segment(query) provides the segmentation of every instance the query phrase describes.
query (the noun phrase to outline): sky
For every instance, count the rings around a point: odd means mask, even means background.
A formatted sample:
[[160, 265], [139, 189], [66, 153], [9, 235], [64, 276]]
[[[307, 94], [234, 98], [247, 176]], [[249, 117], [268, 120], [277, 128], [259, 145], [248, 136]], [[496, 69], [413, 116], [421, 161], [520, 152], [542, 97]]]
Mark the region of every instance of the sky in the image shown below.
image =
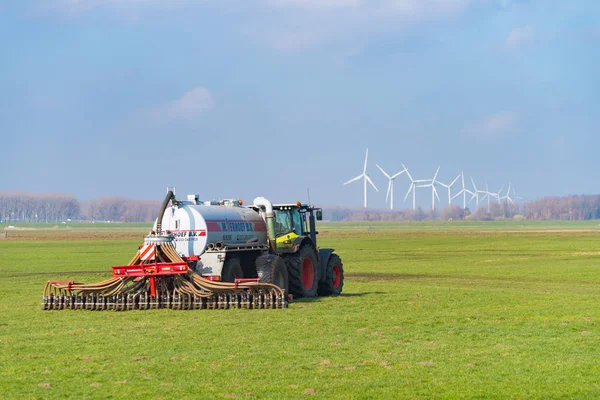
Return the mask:
[[[202, 199], [266, 197], [279, 202], [306, 201], [308, 188], [312, 203], [323, 205], [362, 206], [362, 183], [342, 184], [362, 172], [366, 148], [370, 148], [367, 172], [380, 191], [369, 190], [369, 207], [384, 208], [387, 181], [375, 162], [390, 174], [400, 171], [404, 162], [414, 180], [431, 178], [440, 165], [438, 180], [449, 184], [461, 171], [492, 192], [509, 183], [525, 201], [548, 195], [599, 194], [600, 104], [600, 1], [519, 0], [0, 0], [0, 147], [1, 155], [0, 191], [68, 192], [83, 200], [113, 195], [162, 200], [167, 186], [175, 186], [179, 196], [197, 192]], [[411, 181], [404, 174], [395, 181], [395, 208], [410, 207], [402, 201]], [[426, 187], [416, 192], [419, 205], [431, 204]]]

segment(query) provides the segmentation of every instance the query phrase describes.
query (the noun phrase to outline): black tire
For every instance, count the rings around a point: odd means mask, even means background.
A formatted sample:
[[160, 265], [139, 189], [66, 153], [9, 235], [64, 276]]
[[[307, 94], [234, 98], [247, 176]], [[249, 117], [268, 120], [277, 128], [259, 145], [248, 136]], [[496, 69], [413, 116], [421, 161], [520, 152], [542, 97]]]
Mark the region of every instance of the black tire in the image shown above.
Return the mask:
[[278, 256], [269, 254], [258, 257], [255, 262], [256, 270], [259, 282], [270, 283], [277, 285], [284, 290], [286, 298], [289, 290], [288, 271], [284, 260]]
[[289, 283], [289, 289], [292, 294], [297, 297], [314, 297], [317, 293], [321, 270], [317, 260], [318, 260], [315, 249], [309, 245], [303, 245], [298, 252], [283, 256], [288, 269]]
[[243, 273], [239, 258], [235, 257], [228, 257], [223, 267], [221, 274], [221, 281], [226, 282], [234, 282], [236, 278], [243, 278]]
[[320, 296], [337, 295], [341, 294], [344, 282], [344, 275], [343, 264], [340, 257], [336, 254], [332, 253], [329, 258], [326, 269], [325, 281], [319, 283], [318, 293]]

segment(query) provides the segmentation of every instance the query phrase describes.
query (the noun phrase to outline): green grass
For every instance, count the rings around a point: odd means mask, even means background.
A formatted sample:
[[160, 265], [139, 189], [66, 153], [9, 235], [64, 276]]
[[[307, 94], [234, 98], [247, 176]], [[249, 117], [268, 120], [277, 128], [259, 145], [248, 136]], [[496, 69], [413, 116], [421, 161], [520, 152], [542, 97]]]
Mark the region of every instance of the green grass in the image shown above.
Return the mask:
[[342, 296], [295, 301], [286, 310], [138, 311], [127, 312], [41, 311], [41, 290], [46, 280], [71, 278], [92, 283], [109, 276], [110, 266], [128, 262], [142, 239], [62, 240], [0, 240], [0, 271], [4, 276], [0, 299], [0, 398], [306, 398], [365, 398], [599, 398], [600, 390], [598, 357], [600, 286], [600, 233], [596, 222], [585, 226], [518, 223], [524, 228], [509, 223], [502, 229], [479, 223], [463, 227], [445, 224], [321, 224], [321, 246], [333, 246], [343, 259], [347, 276]]

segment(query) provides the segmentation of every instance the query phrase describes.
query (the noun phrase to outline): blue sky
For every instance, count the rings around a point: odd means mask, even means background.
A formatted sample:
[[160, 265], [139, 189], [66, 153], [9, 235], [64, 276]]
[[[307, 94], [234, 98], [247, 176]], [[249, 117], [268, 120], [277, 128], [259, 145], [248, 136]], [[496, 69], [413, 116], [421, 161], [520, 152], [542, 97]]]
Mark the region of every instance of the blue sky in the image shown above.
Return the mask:
[[[374, 163], [393, 173], [405, 163], [414, 178], [430, 178], [440, 164], [440, 181], [451, 181], [461, 170], [492, 191], [512, 181], [518, 195], [530, 200], [540, 196], [599, 193], [598, 152], [600, 145], [600, 1], [505, 0], [42, 0], [0, 1], [0, 139], [4, 171], [0, 176], [0, 190], [69, 192], [83, 199], [112, 195], [161, 199], [167, 185], [176, 186], [179, 194], [198, 193], [205, 199], [235, 197], [249, 201], [260, 194], [278, 201], [305, 200], [308, 186], [313, 202], [325, 205], [361, 206], [362, 184], [341, 185], [361, 172], [365, 149], [369, 146], [369, 173], [381, 192], [369, 192], [369, 206], [384, 208], [386, 181]], [[408, 178], [399, 177], [395, 187], [398, 209], [408, 186]], [[425, 205], [426, 192], [419, 196]]]

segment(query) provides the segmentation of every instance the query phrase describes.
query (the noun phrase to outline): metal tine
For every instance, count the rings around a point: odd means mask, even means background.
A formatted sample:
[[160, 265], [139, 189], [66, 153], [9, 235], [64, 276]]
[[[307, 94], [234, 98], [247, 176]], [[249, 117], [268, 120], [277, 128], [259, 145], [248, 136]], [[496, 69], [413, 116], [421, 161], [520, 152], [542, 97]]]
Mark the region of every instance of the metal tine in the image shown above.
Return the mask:
[[240, 308], [239, 307], [239, 300], [238, 295], [234, 293], [230, 295], [230, 307], [236, 309]]
[[114, 310], [115, 308], [115, 297], [113, 296], [107, 296], [106, 299], [106, 310]]
[[81, 295], [77, 295], [75, 301], [74, 306], [76, 310], [82, 309], [82, 308], [84, 305], [84, 301]]
[[257, 309], [262, 308], [259, 294], [257, 292], [253, 291], [252, 295], [253, 301], [253, 309]]
[[85, 309], [88, 310], [95, 310], [95, 298], [96, 296], [92, 294], [86, 296]]

